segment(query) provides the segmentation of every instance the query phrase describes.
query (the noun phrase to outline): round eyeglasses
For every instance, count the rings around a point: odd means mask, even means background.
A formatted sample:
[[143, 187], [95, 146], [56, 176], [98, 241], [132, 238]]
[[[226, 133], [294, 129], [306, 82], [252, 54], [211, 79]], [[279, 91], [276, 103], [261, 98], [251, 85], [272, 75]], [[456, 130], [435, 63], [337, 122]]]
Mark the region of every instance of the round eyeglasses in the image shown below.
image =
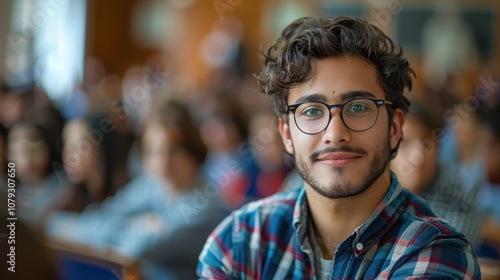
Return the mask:
[[359, 132], [365, 131], [371, 128], [377, 122], [379, 108], [383, 105], [392, 105], [393, 103], [385, 100], [370, 98], [356, 98], [345, 101], [343, 104], [334, 104], [330, 105], [320, 101], [314, 101], [294, 104], [287, 106], [287, 111], [294, 113], [294, 119], [297, 126], [303, 133], [311, 135], [320, 133], [326, 129], [331, 121], [332, 115], [331, 110], [337, 107], [341, 109], [340, 116], [342, 121], [346, 127], [354, 131]]

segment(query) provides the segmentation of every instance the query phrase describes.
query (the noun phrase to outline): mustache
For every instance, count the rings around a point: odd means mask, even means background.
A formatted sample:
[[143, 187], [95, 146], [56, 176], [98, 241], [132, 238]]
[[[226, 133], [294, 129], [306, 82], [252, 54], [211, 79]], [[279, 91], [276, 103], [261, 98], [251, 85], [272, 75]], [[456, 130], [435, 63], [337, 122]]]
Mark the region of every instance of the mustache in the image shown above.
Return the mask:
[[332, 147], [328, 147], [324, 149], [317, 151], [314, 152], [309, 156], [310, 160], [314, 161], [322, 155], [324, 154], [338, 152], [346, 152], [358, 154], [362, 155], [366, 155], [368, 154], [365, 150], [361, 148], [344, 145], [342, 146]]

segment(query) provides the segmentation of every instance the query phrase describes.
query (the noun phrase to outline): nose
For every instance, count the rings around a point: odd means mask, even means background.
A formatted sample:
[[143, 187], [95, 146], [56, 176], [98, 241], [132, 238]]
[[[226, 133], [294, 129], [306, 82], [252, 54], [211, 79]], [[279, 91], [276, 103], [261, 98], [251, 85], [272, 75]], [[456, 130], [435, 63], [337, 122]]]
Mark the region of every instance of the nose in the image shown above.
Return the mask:
[[341, 115], [341, 110], [339, 109], [332, 108], [331, 113], [331, 117], [330, 121], [328, 125], [323, 133], [322, 139], [325, 144], [332, 144], [337, 145], [345, 142], [349, 142], [351, 139], [351, 131], [347, 127], [342, 120]]

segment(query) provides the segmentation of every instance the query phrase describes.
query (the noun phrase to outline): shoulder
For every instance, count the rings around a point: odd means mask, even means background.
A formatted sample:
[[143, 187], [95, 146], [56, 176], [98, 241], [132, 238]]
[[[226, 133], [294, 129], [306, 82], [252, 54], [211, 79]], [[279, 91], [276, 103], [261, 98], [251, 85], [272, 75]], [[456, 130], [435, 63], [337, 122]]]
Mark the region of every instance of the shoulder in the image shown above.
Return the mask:
[[402, 211], [403, 211], [401, 216], [400, 223], [404, 224], [403, 228], [404, 230], [415, 231], [416, 237], [425, 237], [420, 234], [425, 233], [441, 237], [462, 237], [466, 240], [462, 233], [459, 232], [447, 221], [438, 216], [433, 210], [428, 202], [415, 195], [410, 192], [405, 190], [407, 198], [403, 204]]
[[[203, 278], [225, 278], [243, 273], [252, 267], [251, 263], [261, 257], [264, 252], [274, 252], [274, 257], [286, 251], [287, 244], [294, 232], [293, 222], [295, 206], [302, 190], [293, 190], [293, 191], [275, 194], [267, 198], [252, 202], [233, 212], [219, 224], [209, 237], [200, 256], [200, 261], [198, 267], [198, 275]], [[250, 254], [253, 258], [247, 259]], [[275, 250], [279, 247], [283, 250]]]
[[404, 189], [401, 198], [401, 203], [391, 208], [394, 211], [392, 217], [384, 216], [391, 228], [383, 235], [389, 239], [381, 241], [389, 248], [399, 248], [396, 254], [411, 254], [416, 252], [427, 246], [431, 246], [434, 244], [448, 244], [462, 248], [471, 247], [466, 237], [447, 221], [436, 215], [426, 201]]
[[293, 224], [295, 205], [301, 190], [293, 190], [293, 191], [282, 193], [278, 193], [269, 197], [246, 204], [239, 209], [232, 212], [218, 226], [212, 234], [217, 235], [222, 238], [229, 239], [235, 238], [241, 242], [248, 241], [234, 237], [243, 234], [249, 238], [252, 235], [258, 235], [261, 241], [263, 233], [274, 234], [289, 232], [293, 231]]
[[391, 261], [394, 265], [393, 273], [391, 278], [397, 279], [411, 276], [416, 278], [429, 279], [480, 279], [480, 271], [478, 261], [470, 243], [465, 236], [442, 219], [430, 217], [426, 218], [420, 217], [413, 220], [409, 227], [405, 228], [394, 244], [392, 252]]
[[261, 229], [264, 224], [274, 221], [288, 222], [291, 227], [295, 208], [299, 196], [302, 191], [299, 189], [290, 191], [275, 194], [269, 197], [249, 203], [232, 213], [232, 219], [236, 226], [235, 230], [242, 230], [239, 227], [242, 222], [248, 225], [257, 226]]
[[389, 258], [392, 262], [393, 274], [394, 278], [411, 275], [419, 275], [425, 278], [431, 274], [456, 279], [474, 279], [478, 276], [479, 268], [476, 257], [469, 242], [465, 236], [451, 225], [447, 221], [436, 216], [432, 211], [427, 203], [409, 192], [408, 196], [402, 208], [402, 214], [398, 220], [398, 226], [394, 226], [390, 234], [391, 238], [386, 244], [391, 247], [388, 251], [391, 251]]
[[276, 194], [267, 198], [252, 202], [233, 212], [218, 226], [212, 234], [213, 237], [219, 240], [240, 253], [249, 250], [258, 249], [251, 246], [250, 243], [254, 244], [257, 240], [264, 251], [266, 246], [277, 243], [284, 246], [283, 242], [287, 242], [293, 234], [294, 230], [294, 222], [296, 203], [302, 190], [294, 190], [289, 192], [281, 193]]
[[301, 191], [300, 189], [283, 192], [277, 193], [266, 198], [260, 199], [249, 203], [243, 206], [239, 209], [233, 212], [234, 214], [241, 217], [245, 217], [254, 215], [258, 214], [263, 215], [274, 213], [277, 211], [282, 212], [289, 212], [293, 213], [294, 208]]

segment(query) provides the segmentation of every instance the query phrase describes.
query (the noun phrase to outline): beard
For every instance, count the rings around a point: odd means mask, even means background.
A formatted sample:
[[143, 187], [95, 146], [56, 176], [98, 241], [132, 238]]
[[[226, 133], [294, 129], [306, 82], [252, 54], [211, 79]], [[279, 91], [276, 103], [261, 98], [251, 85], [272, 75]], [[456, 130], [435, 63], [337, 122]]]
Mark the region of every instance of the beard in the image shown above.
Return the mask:
[[[386, 143], [383, 145], [384, 149], [378, 153], [374, 155], [369, 165], [370, 167], [364, 175], [359, 181], [354, 181], [358, 178], [344, 179], [339, 179], [333, 180], [323, 185], [318, 180], [318, 174], [312, 174], [311, 165], [309, 165], [301, 158], [295, 154], [293, 156], [296, 168], [298, 172], [306, 183], [310, 185], [316, 192], [325, 197], [332, 199], [346, 198], [358, 195], [362, 193], [368, 189], [383, 173], [390, 161], [391, 154], [389, 138], [388, 137]], [[312, 162], [322, 154], [334, 152], [350, 152], [364, 155], [368, 154], [364, 149], [347, 146], [341, 146], [337, 147], [332, 147], [319, 151], [313, 153], [309, 158], [309, 162]], [[336, 167], [333, 171], [338, 179], [346, 172], [345, 167]], [[330, 174], [325, 174], [323, 175], [327, 176]]]

